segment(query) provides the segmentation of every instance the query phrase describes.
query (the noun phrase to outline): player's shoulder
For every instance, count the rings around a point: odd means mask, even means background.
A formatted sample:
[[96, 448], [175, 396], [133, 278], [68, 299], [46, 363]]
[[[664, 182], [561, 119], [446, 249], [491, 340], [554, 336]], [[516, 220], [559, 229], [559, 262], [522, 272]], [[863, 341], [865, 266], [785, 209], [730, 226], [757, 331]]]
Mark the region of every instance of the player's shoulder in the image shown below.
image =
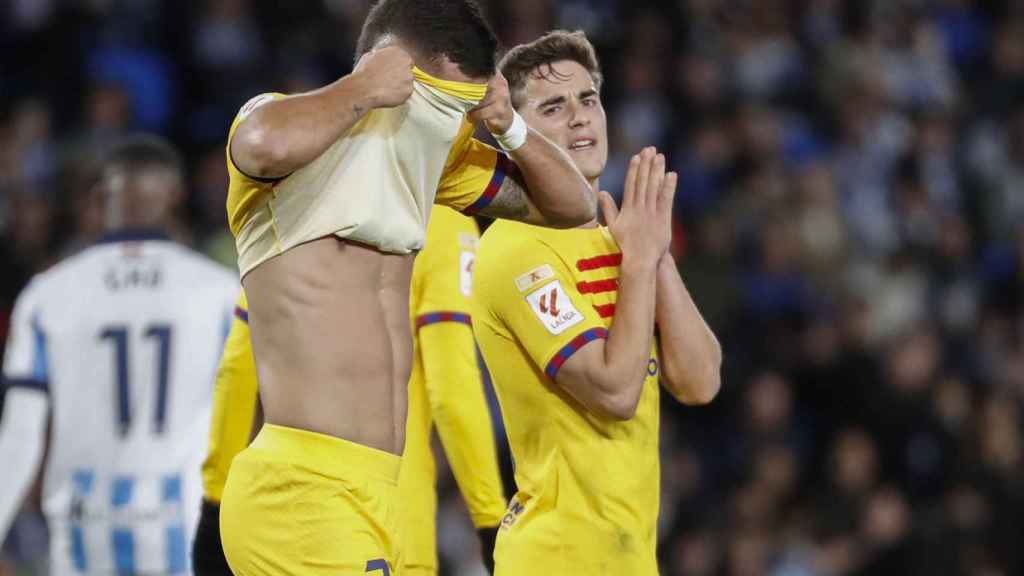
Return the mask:
[[22, 295], [43, 294], [53, 291], [60, 291], [68, 285], [77, 283], [84, 271], [95, 267], [98, 253], [93, 250], [94, 246], [89, 246], [72, 254], [66, 256], [33, 276], [28, 283], [22, 290]]
[[234, 128], [253, 112], [262, 106], [270, 102], [286, 97], [287, 94], [276, 92], [266, 92], [255, 95], [245, 102], [239, 109], [232, 123], [231, 131], [233, 134]]
[[473, 218], [447, 206], [441, 205], [435, 205], [432, 209], [428, 225], [428, 229], [432, 227], [439, 229], [455, 231], [464, 231], [471, 230], [479, 235], [479, 228]]
[[529, 254], [535, 252], [539, 247], [548, 245], [544, 239], [543, 228], [516, 221], [504, 219], [496, 219], [480, 237], [480, 254], [491, 253], [498, 257], [508, 258], [517, 254]]
[[481, 287], [498, 285], [503, 286], [519, 275], [543, 263], [557, 260], [557, 255], [546, 240], [543, 228], [508, 220], [496, 220], [483, 234], [480, 239], [474, 274], [474, 278]]
[[167, 249], [173, 256], [176, 265], [188, 271], [196, 279], [208, 284], [212, 283], [236, 291], [239, 284], [239, 278], [235, 272], [222, 264], [199, 252], [187, 246], [174, 242], [170, 242]]
[[247, 100], [240, 108], [237, 115], [242, 118], [246, 117], [261, 106], [272, 101], [286, 97], [285, 93], [273, 92], [265, 92], [256, 95]]

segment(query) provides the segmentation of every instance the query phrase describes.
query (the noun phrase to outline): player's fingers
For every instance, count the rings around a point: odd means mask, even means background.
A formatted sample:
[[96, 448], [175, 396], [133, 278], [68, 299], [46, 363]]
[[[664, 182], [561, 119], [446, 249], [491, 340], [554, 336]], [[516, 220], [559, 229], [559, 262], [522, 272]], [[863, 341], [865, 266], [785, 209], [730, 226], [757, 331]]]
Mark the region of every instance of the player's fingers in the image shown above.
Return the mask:
[[633, 155], [630, 160], [625, 179], [624, 186], [623, 200], [622, 205], [625, 207], [633, 205], [636, 192], [636, 184], [637, 174], [640, 164], [640, 155]]
[[647, 204], [647, 207], [652, 210], [658, 210], [660, 203], [660, 197], [665, 177], [665, 159], [663, 155], [659, 153], [653, 159], [647, 187], [645, 191]]
[[494, 116], [497, 109], [494, 105], [494, 101], [488, 101], [486, 99], [468, 112], [467, 113], [467, 117], [472, 123], [477, 124], [486, 120]]
[[636, 206], [642, 208], [646, 206], [647, 198], [647, 187], [651, 174], [651, 170], [655, 154], [653, 147], [647, 147], [641, 153], [640, 165], [638, 169], [634, 202]]
[[604, 217], [605, 224], [610, 226], [615, 222], [618, 216], [618, 209], [612, 196], [606, 191], [600, 191], [598, 197], [598, 201]]
[[659, 196], [659, 210], [668, 214], [670, 219], [674, 206], [675, 194], [678, 177], [676, 172], [668, 172], [665, 176]]

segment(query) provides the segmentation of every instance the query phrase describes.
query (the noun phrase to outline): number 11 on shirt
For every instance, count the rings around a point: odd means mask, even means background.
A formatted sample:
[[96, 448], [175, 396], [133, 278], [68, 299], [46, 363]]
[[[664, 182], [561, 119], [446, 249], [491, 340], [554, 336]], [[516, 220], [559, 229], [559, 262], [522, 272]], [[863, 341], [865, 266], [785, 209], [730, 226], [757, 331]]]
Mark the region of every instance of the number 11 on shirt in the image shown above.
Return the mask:
[[[118, 432], [122, 438], [130, 431], [132, 417], [131, 410], [131, 389], [129, 365], [131, 351], [128, 327], [123, 325], [107, 326], [99, 332], [98, 338], [102, 341], [109, 341], [114, 349], [115, 379]], [[166, 324], [152, 324], [143, 331], [143, 339], [155, 341], [157, 348], [156, 382], [157, 400], [154, 415], [153, 433], [159, 434], [163, 432], [166, 418], [170, 357], [172, 350], [172, 327]]]

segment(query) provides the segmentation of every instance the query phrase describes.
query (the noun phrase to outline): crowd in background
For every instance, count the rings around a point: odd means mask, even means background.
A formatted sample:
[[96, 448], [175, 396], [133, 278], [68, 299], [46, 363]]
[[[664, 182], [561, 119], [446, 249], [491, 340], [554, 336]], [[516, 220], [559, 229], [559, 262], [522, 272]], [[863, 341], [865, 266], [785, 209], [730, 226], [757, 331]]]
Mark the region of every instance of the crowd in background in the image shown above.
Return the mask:
[[[673, 252], [696, 302], [723, 343], [723, 391], [710, 407], [688, 408], [664, 401], [662, 425], [662, 504], [659, 553], [667, 576], [799, 576], [851, 574], [1008, 575], [1024, 573], [1024, 112], [1024, 2], [982, 0], [495, 0], [483, 4], [507, 47], [557, 27], [584, 29], [598, 48], [606, 78], [602, 96], [609, 117], [610, 159], [602, 187], [619, 192], [627, 159], [644, 145], [657, 144], [679, 175]], [[0, 340], [15, 296], [30, 276], [95, 239], [103, 223], [92, 189], [94, 164], [105, 143], [128, 131], [153, 131], [170, 136], [188, 158], [191, 183], [178, 238], [231, 266], [234, 244], [226, 227], [224, 139], [232, 117], [245, 99], [264, 91], [297, 92], [327, 83], [352, 69], [352, 49], [368, 4], [362, 0], [0, 0]], [[439, 542], [445, 575], [475, 575], [475, 540], [450, 477], [442, 477]], [[26, 515], [5, 552], [28, 566], [45, 550], [38, 518]]]

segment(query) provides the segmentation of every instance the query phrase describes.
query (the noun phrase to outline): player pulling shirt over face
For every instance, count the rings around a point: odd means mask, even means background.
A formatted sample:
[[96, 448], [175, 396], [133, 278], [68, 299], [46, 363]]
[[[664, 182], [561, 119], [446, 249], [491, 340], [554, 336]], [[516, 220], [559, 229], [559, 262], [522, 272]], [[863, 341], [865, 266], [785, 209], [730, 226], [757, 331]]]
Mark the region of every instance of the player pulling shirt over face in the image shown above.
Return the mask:
[[[229, 209], [250, 305], [249, 323], [266, 425], [249, 448], [234, 459], [222, 497], [221, 524], [225, 551], [233, 570], [241, 575], [290, 573], [341, 574], [394, 570], [400, 563], [395, 539], [396, 485], [406, 421], [407, 387], [413, 355], [409, 315], [409, 292], [414, 252], [421, 244], [431, 205], [437, 199], [456, 208], [469, 208], [494, 191], [480, 212], [569, 227], [587, 220], [594, 213], [584, 179], [561, 150], [515, 118], [504, 79], [494, 71], [495, 38], [472, 0], [382, 0], [369, 13], [356, 53], [363, 55], [352, 74], [313, 92], [269, 99], [240, 115], [226, 150], [232, 167]], [[465, 119], [485, 125], [508, 151], [529, 196], [516, 178], [496, 176], [497, 153], [470, 142]]]

